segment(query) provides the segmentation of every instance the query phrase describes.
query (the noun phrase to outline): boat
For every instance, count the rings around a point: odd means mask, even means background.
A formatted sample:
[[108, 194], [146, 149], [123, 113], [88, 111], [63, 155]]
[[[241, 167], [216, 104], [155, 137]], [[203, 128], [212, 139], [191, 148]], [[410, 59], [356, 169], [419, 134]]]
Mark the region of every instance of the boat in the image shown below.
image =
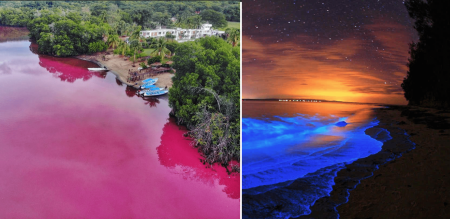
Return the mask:
[[156, 82], [157, 81], [152, 81], [154, 82], [150, 82], [145, 84], [141, 86], [140, 85], [140, 89], [148, 89], [152, 87], [153, 87]]
[[148, 89], [137, 91], [137, 94], [140, 95], [144, 94], [145, 92], [154, 91], [165, 90], [162, 88], [160, 88], [153, 85], [154, 86]]
[[89, 71], [102, 71], [109, 70], [105, 67], [101, 68], [88, 68]]
[[144, 92], [143, 96], [147, 97], [150, 96], [157, 96], [166, 94], [169, 92], [166, 90], [161, 90], [157, 91], [150, 91]]
[[157, 81], [158, 79], [159, 78], [151, 79], [153, 78], [149, 78], [144, 80], [141, 82], [145, 83], [153, 81]]

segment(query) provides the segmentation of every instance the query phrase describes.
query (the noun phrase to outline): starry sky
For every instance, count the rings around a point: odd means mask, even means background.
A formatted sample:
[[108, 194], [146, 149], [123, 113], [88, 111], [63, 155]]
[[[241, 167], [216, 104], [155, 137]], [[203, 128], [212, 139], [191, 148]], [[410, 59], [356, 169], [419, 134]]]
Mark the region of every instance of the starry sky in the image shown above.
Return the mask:
[[242, 5], [243, 13], [243, 37], [242, 41], [243, 59], [243, 99], [285, 98], [301, 98], [369, 103], [407, 104], [401, 88], [402, 79], [406, 76], [409, 47], [408, 43], [419, 40], [417, 34], [413, 27], [413, 20], [409, 17], [403, 0], [270, 0], [244, 0]]

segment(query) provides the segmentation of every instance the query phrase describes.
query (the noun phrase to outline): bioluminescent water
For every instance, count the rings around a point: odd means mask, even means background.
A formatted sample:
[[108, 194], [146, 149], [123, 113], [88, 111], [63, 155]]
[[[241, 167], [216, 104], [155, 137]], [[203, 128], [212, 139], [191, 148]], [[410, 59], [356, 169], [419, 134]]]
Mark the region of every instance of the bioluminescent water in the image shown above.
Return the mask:
[[[383, 129], [374, 134], [378, 136], [378, 140], [366, 134], [364, 131], [379, 124], [373, 114], [374, 105], [323, 102], [319, 103], [282, 102], [272, 101], [244, 101], [243, 108], [242, 133], [243, 133], [242, 158], [243, 213], [244, 217], [250, 217], [256, 214], [252, 211], [264, 205], [280, 206], [277, 215], [271, 215], [279, 218], [294, 217], [311, 213], [309, 207], [319, 198], [326, 196], [331, 192], [336, 172], [344, 167], [344, 165], [358, 159], [363, 158], [380, 151], [384, 141], [390, 138], [388, 131]], [[283, 193], [279, 190], [293, 185], [295, 179], [296, 192]], [[283, 202], [295, 203], [296, 208], [283, 208]]]

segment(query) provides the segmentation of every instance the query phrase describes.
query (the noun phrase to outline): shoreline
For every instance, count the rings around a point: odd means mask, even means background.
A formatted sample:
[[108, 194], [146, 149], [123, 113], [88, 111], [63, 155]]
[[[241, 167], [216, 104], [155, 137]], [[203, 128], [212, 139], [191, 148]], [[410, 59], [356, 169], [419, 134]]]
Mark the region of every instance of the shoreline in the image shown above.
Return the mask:
[[[442, 194], [444, 188], [449, 188], [441, 182], [450, 182], [449, 175], [446, 181], [442, 179], [450, 166], [449, 161], [444, 159], [450, 155], [448, 146], [440, 153], [441, 161], [422, 169], [421, 175], [415, 173], [423, 161], [430, 160], [427, 155], [436, 151], [438, 146], [450, 142], [448, 131], [450, 125], [444, 121], [450, 117], [450, 113], [446, 112], [446, 116], [439, 115], [439, 110], [405, 106], [391, 106], [387, 108], [375, 109], [376, 115], [380, 122], [375, 128], [383, 128], [390, 132], [392, 139], [383, 143], [382, 150], [376, 154], [357, 160], [338, 172], [334, 180], [335, 184], [330, 195], [319, 199], [311, 207], [311, 214], [298, 217], [299, 218], [413, 218], [420, 216], [433, 218], [450, 216], [450, 210], [443, 214], [442, 208], [448, 205], [449, 190]], [[430, 193], [434, 193], [432, 200], [441, 199], [441, 203], [437, 204], [433, 200], [429, 205]], [[443, 169], [430, 174], [430, 169], [436, 169], [436, 165]], [[430, 141], [429, 136], [433, 138], [438, 141]], [[435, 148], [430, 153], [429, 148]], [[441, 181], [439, 186], [436, 181]], [[408, 142], [412, 143], [408, 147]], [[434, 178], [429, 183], [430, 178]], [[369, 128], [366, 132], [370, 132]]]
[[371, 177], [362, 181], [360, 185], [350, 192], [348, 202], [336, 208], [342, 218], [450, 218], [450, 189], [450, 175], [448, 171], [450, 167], [450, 124], [450, 112], [441, 110], [419, 107], [404, 106], [406, 107], [392, 107], [379, 112], [380, 119], [396, 123], [395, 126], [404, 129], [416, 146], [414, 150], [395, 160], [382, 165], [374, 173], [375, 177]]
[[[142, 81], [137, 81], [133, 83], [127, 82], [128, 70], [129, 69], [136, 71], [139, 66], [140, 62], [136, 62], [135, 65], [136, 67], [132, 67], [132, 62], [128, 60], [124, 60], [124, 58], [119, 55], [105, 55], [105, 52], [96, 53], [89, 55], [84, 55], [72, 56], [75, 58], [94, 63], [101, 67], [106, 67], [108, 71], [114, 74], [118, 80], [127, 85], [136, 89], [139, 89], [139, 86], [143, 84]], [[166, 85], [168, 89], [172, 87], [173, 84], [171, 78], [176, 74], [172, 73], [162, 73], [157, 76], [158, 80], [155, 85], [159, 87], [164, 88]], [[103, 61], [97, 56], [103, 56], [104, 54], [108, 60]], [[108, 49], [107, 51], [112, 53], [112, 49]]]
[[[326, 191], [321, 191], [315, 194], [323, 197], [315, 200], [309, 208], [310, 213], [299, 216], [291, 215], [290, 218], [340, 218], [369, 218], [377, 215], [377, 211], [381, 211], [384, 209], [380, 209], [371, 214], [354, 217], [356, 216], [341, 215], [341, 206], [345, 206], [353, 197], [353, 193], [356, 187], [361, 189], [362, 198], [367, 189], [362, 185], [366, 180], [373, 179], [378, 179], [382, 174], [377, 173], [377, 170], [396, 161], [406, 155], [411, 153], [417, 147], [404, 127], [404, 121], [394, 119], [383, 114], [390, 112], [397, 112], [400, 116], [401, 112], [397, 109], [404, 109], [409, 107], [397, 106], [390, 106], [390, 108], [377, 108], [373, 109], [378, 120], [379, 124], [365, 130], [364, 133], [374, 139], [383, 143], [379, 152], [346, 164], [344, 163], [326, 167], [319, 170], [304, 177], [293, 180], [291, 182], [279, 183], [273, 191], [269, 191], [262, 195], [243, 192], [244, 201], [246, 210], [255, 211], [259, 212], [260, 216], [271, 217], [275, 217], [278, 211], [286, 212], [290, 208], [294, 208], [291, 210], [297, 211], [298, 206], [301, 202], [295, 204], [297, 198], [310, 199], [311, 197], [298, 196], [294, 195], [298, 191], [306, 189], [315, 176], [321, 176], [324, 181], [331, 183], [333, 189]], [[244, 218], [251, 218], [250, 215], [243, 214]], [[379, 218], [394, 218], [396, 217], [384, 217]], [[352, 212], [355, 210], [351, 209], [347, 212]], [[269, 207], [265, 203], [271, 203]]]
[[397, 124], [400, 123], [379, 115], [386, 110], [393, 110], [390, 108], [374, 108], [376, 118], [381, 122], [376, 126], [366, 129], [365, 133], [371, 137], [383, 143], [382, 147], [380, 151], [367, 157], [359, 159], [351, 163], [347, 164], [337, 172], [334, 178], [334, 184], [329, 195], [316, 200], [314, 204], [310, 207], [311, 213], [307, 215], [303, 215], [295, 218], [305, 219], [318, 218], [348, 218], [340, 214], [339, 207], [348, 203], [352, 193], [355, 188], [360, 188], [363, 181], [372, 178], [377, 178], [380, 176], [376, 172], [380, 167], [395, 161], [415, 148], [415, 143], [411, 141], [409, 136], [404, 129]]

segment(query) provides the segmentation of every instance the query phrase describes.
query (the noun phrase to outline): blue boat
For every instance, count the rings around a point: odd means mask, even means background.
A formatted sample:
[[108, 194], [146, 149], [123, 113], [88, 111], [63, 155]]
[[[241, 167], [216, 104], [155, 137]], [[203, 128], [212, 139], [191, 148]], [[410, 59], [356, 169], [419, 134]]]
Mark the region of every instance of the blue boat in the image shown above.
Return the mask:
[[153, 87], [156, 82], [157, 81], [152, 81], [154, 82], [149, 82], [139, 87], [142, 89], [148, 89], [152, 87]]
[[154, 91], [165, 90], [162, 88], [160, 88], [154, 85], [153, 84], [150, 88], [138, 91], [137, 92], [138, 95], [141, 95], [145, 93], [146, 92], [150, 91]]
[[142, 94], [146, 97], [151, 96], [157, 96], [166, 94], [169, 92], [166, 90], [160, 90], [158, 91], [148, 91], [143, 93], [145, 94]]
[[150, 82], [155, 81], [156, 84], [156, 82], [158, 79], [159, 78], [151, 79], [153, 78], [150, 78], [146, 79], [141, 82], [146, 83]]

